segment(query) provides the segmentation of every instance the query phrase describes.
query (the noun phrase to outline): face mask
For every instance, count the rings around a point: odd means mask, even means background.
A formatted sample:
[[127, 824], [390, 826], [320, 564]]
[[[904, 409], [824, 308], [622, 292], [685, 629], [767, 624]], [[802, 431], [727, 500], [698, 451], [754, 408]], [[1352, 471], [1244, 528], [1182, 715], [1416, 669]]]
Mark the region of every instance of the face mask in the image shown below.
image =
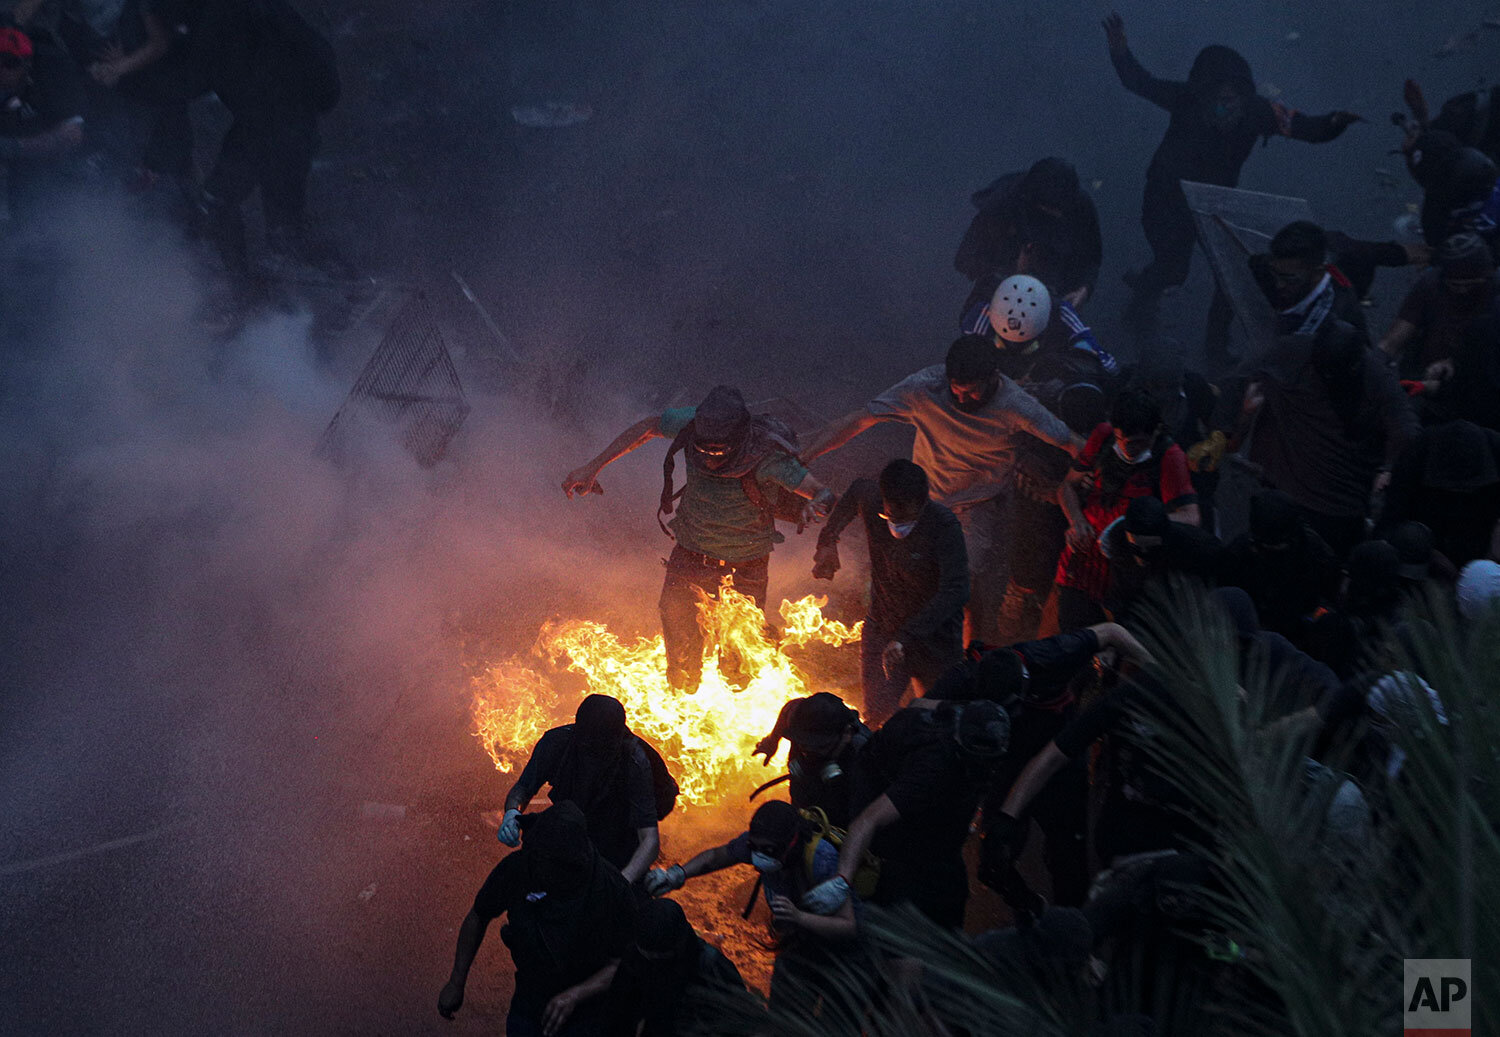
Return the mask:
[[751, 865], [762, 874], [770, 874], [782, 870], [782, 862], [771, 856], [754, 850], [751, 855]]
[[1143, 463], [1150, 459], [1152, 452], [1149, 447], [1138, 455], [1133, 457], [1126, 453], [1119, 442], [1117, 440], [1113, 446], [1114, 452], [1118, 458], [1128, 464], [1134, 465]]
[[897, 539], [903, 539], [909, 535], [914, 529], [917, 524], [917, 520], [913, 520], [909, 522], [897, 523], [887, 519], [887, 526], [892, 536]]

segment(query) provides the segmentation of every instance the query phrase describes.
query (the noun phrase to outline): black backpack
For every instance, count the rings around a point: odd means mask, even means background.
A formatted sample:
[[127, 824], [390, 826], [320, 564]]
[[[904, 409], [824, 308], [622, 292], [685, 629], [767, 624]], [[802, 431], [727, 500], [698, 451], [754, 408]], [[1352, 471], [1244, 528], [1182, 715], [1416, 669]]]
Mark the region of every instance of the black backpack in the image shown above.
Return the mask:
[[668, 768], [664, 759], [652, 744], [639, 736], [635, 737], [644, 749], [651, 769], [657, 821], [665, 819], [673, 810], [680, 791], [680, 787]]
[[[796, 524], [798, 534], [805, 528], [804, 511], [806, 500], [797, 494], [778, 485], [774, 486], [769, 497], [762, 489], [753, 470], [740, 478], [742, 489], [751, 502], [772, 520]], [[663, 464], [663, 487], [658, 517], [659, 524], [668, 536], [672, 535], [660, 516], [670, 515], [686, 488], [673, 490], [676, 455], [688, 446], [694, 433], [694, 422], [690, 421], [673, 439]], [[758, 428], [765, 432], [774, 450], [796, 458], [800, 450], [797, 434], [787, 423], [770, 414], [758, 414], [752, 419]]]
[[[681, 789], [657, 749], [648, 740], [632, 734], [633, 739], [644, 749], [651, 771], [655, 812], [658, 822], [669, 815], [674, 808]], [[561, 729], [568, 731], [568, 740], [560, 754], [559, 777], [573, 773], [572, 750], [572, 732], [574, 725], [568, 724]], [[564, 787], [559, 792], [557, 780], [550, 780], [554, 791], [565, 798], [571, 797], [575, 791], [567, 777], [563, 777]], [[588, 810], [588, 805], [580, 801], [579, 806]]]

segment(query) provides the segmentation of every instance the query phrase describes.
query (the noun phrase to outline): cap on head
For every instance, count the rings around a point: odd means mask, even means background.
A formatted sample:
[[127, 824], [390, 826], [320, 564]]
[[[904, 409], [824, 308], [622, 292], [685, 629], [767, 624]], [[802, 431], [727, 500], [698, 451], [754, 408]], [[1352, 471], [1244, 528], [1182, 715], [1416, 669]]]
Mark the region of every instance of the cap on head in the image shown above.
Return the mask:
[[1397, 525], [1390, 533], [1388, 539], [1397, 552], [1399, 560], [1399, 576], [1408, 580], [1424, 580], [1428, 575], [1433, 549], [1433, 535], [1428, 526], [1418, 521], [1406, 521]]
[[1008, 749], [1011, 725], [1009, 716], [1005, 709], [997, 703], [984, 699], [967, 702], [961, 707], [955, 731], [955, 737], [960, 749], [965, 755], [975, 759], [996, 760], [1003, 756]]
[[1349, 598], [1374, 605], [1388, 603], [1399, 595], [1401, 560], [1396, 548], [1389, 542], [1382, 540], [1369, 540], [1355, 546], [1348, 555], [1347, 570], [1349, 585]]
[[822, 755], [830, 754], [844, 732], [855, 719], [855, 713], [836, 694], [821, 692], [801, 699], [792, 715], [788, 738], [799, 751]]
[[739, 442], [750, 429], [752, 419], [742, 394], [733, 387], [722, 385], [715, 387], [696, 408], [694, 415], [694, 440], [696, 444], [723, 446], [731, 446]]
[[751, 837], [781, 847], [789, 847], [797, 835], [799, 819], [797, 810], [787, 801], [773, 800], [763, 804], [752, 815], [748, 828]]
[[12, 27], [2, 27], [0, 31], [0, 54], [8, 55], [20, 60], [28, 60], [32, 58], [34, 51], [33, 44], [29, 36], [19, 29]]
[[1004, 341], [1017, 344], [1031, 342], [1045, 332], [1051, 318], [1052, 302], [1048, 288], [1037, 278], [1022, 274], [1006, 278], [996, 289], [989, 304], [988, 315], [990, 323], [996, 334]]
[[1024, 669], [1021, 655], [1009, 648], [1000, 648], [985, 653], [976, 665], [974, 673], [976, 693], [984, 698], [999, 701], [1007, 701], [1013, 696], [1021, 694], [1024, 689]]

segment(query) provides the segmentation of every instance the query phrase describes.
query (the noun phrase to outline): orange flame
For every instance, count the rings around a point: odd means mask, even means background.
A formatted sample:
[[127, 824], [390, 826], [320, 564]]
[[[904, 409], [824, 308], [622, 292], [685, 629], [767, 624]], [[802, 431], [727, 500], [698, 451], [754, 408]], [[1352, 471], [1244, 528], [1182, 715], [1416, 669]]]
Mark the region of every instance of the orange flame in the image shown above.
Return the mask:
[[623, 702], [631, 728], [659, 749], [680, 785], [682, 801], [703, 806], [748, 789], [767, 774], [751, 753], [757, 740], [771, 730], [785, 701], [809, 693], [809, 678], [782, 649], [817, 643], [839, 647], [859, 638], [861, 624], [848, 625], [822, 617], [826, 597], [782, 602], [779, 611], [787, 626], [779, 644], [768, 636], [765, 618], [752, 600], [725, 586], [716, 600], [705, 598], [700, 604], [700, 624], [705, 634], [703, 677], [695, 693], [676, 692], [667, 683], [665, 650], [661, 636], [625, 640], [598, 623], [580, 620], [550, 622], [542, 628], [528, 663], [512, 660], [491, 667], [474, 679], [472, 709], [475, 732], [500, 771], [508, 773], [548, 727], [571, 720], [551, 682], [534, 668], [541, 663], [583, 677], [587, 693], [609, 694]]

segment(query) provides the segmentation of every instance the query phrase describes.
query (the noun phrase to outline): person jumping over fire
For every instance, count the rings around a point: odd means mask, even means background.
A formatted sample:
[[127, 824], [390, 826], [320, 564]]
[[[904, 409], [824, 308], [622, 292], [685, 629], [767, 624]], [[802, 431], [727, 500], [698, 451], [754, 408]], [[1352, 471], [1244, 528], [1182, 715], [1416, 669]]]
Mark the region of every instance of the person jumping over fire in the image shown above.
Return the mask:
[[[604, 467], [652, 439], [671, 439], [665, 466], [661, 513], [677, 512], [669, 527], [677, 542], [671, 554], [659, 603], [670, 685], [681, 690], [695, 690], [702, 676], [703, 636], [698, 623], [698, 604], [704, 597], [713, 598], [726, 583], [764, 609], [767, 591], [769, 555], [782, 535], [774, 528], [780, 501], [789, 494], [804, 500], [812, 517], [825, 518], [834, 505], [835, 496], [807, 471], [788, 435], [770, 417], [751, 415], [739, 390], [723, 385], [714, 388], [699, 406], [675, 408], [639, 420], [616, 437], [597, 457], [566, 475], [561, 487], [568, 498], [603, 492], [597, 477]], [[689, 460], [686, 486], [674, 495], [671, 486], [674, 459], [679, 450]]]

